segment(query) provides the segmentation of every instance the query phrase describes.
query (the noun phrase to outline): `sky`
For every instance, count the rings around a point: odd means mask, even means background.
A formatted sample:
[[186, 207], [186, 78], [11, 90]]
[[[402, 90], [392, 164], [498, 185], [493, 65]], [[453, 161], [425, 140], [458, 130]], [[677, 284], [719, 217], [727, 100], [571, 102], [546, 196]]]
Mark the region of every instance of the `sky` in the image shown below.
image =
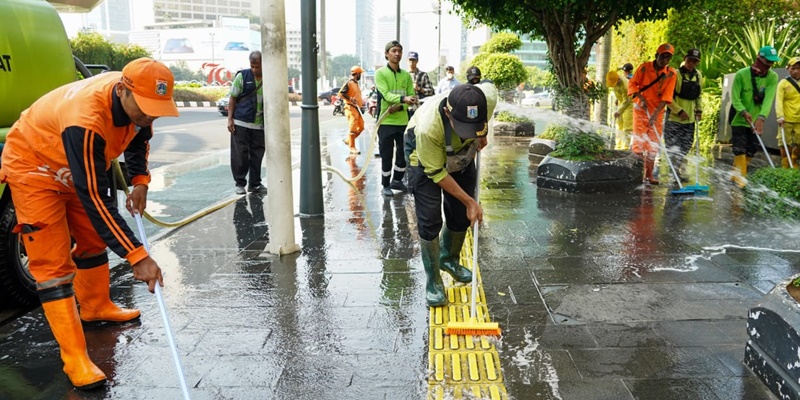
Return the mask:
[[[438, 42], [438, 16], [435, 11], [438, 7], [438, 0], [400, 0], [401, 14], [410, 21], [410, 43], [404, 43], [404, 52], [417, 51], [420, 55], [419, 67], [428, 70], [435, 68]], [[326, 48], [332, 55], [355, 54], [354, 27], [342, 25], [339, 21], [346, 21], [354, 15], [355, 0], [326, 0], [327, 30]], [[458, 71], [459, 65], [460, 39], [462, 22], [459, 17], [450, 13], [453, 5], [448, 1], [442, 1], [442, 31], [441, 46], [446, 59], [446, 64], [454, 65]], [[381, 17], [396, 18], [397, 0], [373, 0], [375, 20]], [[286, 1], [286, 23], [300, 25], [300, 1]], [[376, 44], [377, 49], [382, 50], [383, 44]]]
[[[402, 14], [409, 22], [409, 43], [404, 43], [404, 52], [417, 51], [420, 55], [419, 67], [425, 70], [435, 69], [438, 40], [438, 16], [436, 12], [439, 0], [399, 0]], [[327, 27], [326, 48], [333, 56], [344, 54], [356, 54], [355, 27], [341, 22], [354, 19], [355, 0], [326, 0]], [[461, 19], [449, 12], [452, 8], [450, 1], [442, 1], [442, 26], [441, 49], [446, 58], [445, 63], [459, 68]], [[396, 18], [397, 0], [373, 0], [374, 18], [386, 17]], [[301, 1], [287, 0], [285, 6], [287, 24], [300, 28]], [[68, 34], [73, 37], [80, 27], [81, 17], [76, 15], [61, 14]], [[376, 48], [381, 51], [384, 44], [375, 44]], [[319, 14], [319, 5], [316, 10]], [[407, 28], [404, 24], [401, 29]]]

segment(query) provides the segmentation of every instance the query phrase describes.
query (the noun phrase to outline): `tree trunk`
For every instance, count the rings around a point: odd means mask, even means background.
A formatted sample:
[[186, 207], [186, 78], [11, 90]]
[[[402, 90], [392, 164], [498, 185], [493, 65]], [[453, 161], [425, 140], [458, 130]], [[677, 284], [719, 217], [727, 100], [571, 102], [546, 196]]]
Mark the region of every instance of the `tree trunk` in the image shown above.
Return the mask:
[[[611, 54], [612, 34], [611, 30], [609, 30], [598, 43], [596, 54], [597, 67], [596, 72], [596, 82], [599, 84], [605, 85], [605, 76], [609, 71]], [[608, 124], [608, 92], [606, 91], [605, 95], [595, 103], [594, 114], [593, 121], [603, 124]]]
[[553, 66], [553, 73], [560, 87], [556, 88], [556, 105], [559, 111], [570, 117], [587, 120], [589, 119], [589, 102], [587, 94], [583, 89], [585, 78], [584, 72], [588, 62], [590, 51], [577, 52], [572, 32], [576, 31], [572, 21], [566, 20], [549, 23], [545, 20], [545, 28], [547, 32], [546, 42]]

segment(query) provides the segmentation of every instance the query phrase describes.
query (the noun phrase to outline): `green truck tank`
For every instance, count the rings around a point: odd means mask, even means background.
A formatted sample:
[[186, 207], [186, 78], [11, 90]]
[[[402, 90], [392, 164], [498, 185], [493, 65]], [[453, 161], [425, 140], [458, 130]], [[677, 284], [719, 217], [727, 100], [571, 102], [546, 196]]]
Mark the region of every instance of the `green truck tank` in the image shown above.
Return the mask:
[[[0, 153], [7, 133], [22, 111], [47, 92], [77, 79], [78, 72], [87, 77], [89, 71], [73, 56], [66, 32], [54, 5], [42, 0], [1, 0], [0, 5]], [[27, 260], [24, 249], [17, 235], [12, 232], [16, 219], [9, 191], [3, 183], [0, 190], [0, 304], [32, 305], [38, 302], [35, 292], [35, 283], [27, 268]], [[65, 0], [51, 2], [61, 7], [78, 7], [84, 10], [90, 9], [102, 0]]]

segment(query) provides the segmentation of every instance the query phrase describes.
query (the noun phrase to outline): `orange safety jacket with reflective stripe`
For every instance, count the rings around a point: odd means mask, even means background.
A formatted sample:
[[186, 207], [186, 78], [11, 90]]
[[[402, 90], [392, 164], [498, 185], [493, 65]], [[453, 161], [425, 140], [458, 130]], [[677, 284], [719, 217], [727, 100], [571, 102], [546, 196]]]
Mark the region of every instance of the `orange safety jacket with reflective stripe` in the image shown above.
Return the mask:
[[63, 193], [76, 193], [93, 225], [108, 247], [133, 265], [148, 255], [119, 213], [114, 199], [110, 196], [111, 184], [107, 174], [113, 159], [124, 153], [127, 168], [134, 184], [149, 184], [150, 178], [147, 164], [152, 128], [137, 128], [124, 111], [120, 99], [114, 91], [115, 84], [121, 80], [121, 72], [110, 72], [63, 86], [48, 93], [21, 114], [20, 118], [9, 131], [3, 151], [0, 172], [0, 181], [8, 181]]
[[[676, 72], [671, 66], [665, 66], [662, 70], [656, 71], [653, 60], [642, 64], [638, 67], [633, 76], [628, 83], [628, 94], [635, 103], [640, 103], [639, 99], [633, 97], [635, 93], [640, 93], [646, 100], [648, 112], [652, 114], [660, 102], [664, 101], [668, 104], [672, 103], [677, 77]], [[657, 79], [659, 80], [643, 91], [640, 91]], [[663, 78], [658, 79], [661, 74], [664, 74]]]

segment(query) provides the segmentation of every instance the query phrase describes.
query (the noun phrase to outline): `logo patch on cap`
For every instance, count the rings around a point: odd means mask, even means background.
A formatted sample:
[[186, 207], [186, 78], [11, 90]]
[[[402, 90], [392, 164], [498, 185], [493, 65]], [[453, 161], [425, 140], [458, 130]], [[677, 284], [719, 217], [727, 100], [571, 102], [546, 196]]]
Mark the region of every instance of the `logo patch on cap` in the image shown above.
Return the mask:
[[476, 119], [478, 116], [478, 106], [467, 106], [467, 118], [472, 119]]
[[160, 80], [156, 80], [156, 83], [155, 88], [156, 94], [163, 96], [167, 94], [168, 86], [167, 81]]

